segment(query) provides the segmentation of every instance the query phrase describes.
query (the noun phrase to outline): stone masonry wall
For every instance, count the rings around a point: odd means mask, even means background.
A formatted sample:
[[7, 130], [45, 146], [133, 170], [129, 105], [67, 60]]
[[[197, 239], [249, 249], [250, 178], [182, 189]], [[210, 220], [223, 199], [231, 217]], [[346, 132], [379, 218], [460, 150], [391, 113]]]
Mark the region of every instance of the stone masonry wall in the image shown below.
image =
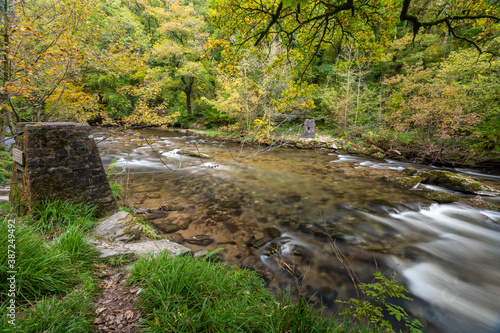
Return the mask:
[[22, 212], [29, 212], [35, 204], [48, 199], [71, 200], [97, 206], [99, 215], [104, 215], [118, 209], [116, 201], [112, 193], [95, 141], [90, 135], [90, 126], [76, 123], [18, 123], [17, 130], [25, 133], [17, 138], [15, 147], [18, 151], [14, 153], [13, 182], [23, 182], [19, 184], [13, 184], [11, 188], [10, 202]]

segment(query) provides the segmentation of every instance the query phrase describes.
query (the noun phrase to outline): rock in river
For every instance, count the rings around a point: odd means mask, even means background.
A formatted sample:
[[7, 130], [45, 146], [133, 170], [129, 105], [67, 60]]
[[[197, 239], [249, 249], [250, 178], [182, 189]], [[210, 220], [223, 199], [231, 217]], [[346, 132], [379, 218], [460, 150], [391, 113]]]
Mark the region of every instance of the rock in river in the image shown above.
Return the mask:
[[441, 186], [449, 189], [466, 193], [472, 193], [487, 196], [500, 196], [500, 191], [485, 185], [480, 182], [469, 177], [453, 173], [448, 171], [436, 170], [426, 172], [422, 172], [420, 175], [423, 183]]
[[206, 235], [197, 235], [189, 238], [185, 239], [185, 241], [191, 244], [203, 246], [206, 246], [214, 242], [214, 239]]
[[212, 156], [202, 153], [193, 151], [184, 150], [180, 150], [176, 152], [176, 154], [193, 157], [203, 158], [208, 159], [212, 158]]

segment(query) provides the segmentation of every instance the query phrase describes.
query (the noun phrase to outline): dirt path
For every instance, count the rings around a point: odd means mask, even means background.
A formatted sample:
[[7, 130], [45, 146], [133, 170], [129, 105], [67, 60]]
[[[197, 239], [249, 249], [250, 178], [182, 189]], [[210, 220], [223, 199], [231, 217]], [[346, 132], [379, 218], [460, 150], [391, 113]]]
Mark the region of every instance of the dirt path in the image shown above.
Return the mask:
[[136, 295], [139, 288], [125, 285], [126, 280], [129, 274], [124, 267], [115, 268], [106, 266], [100, 269], [102, 282], [100, 283], [101, 291], [100, 297], [96, 300], [94, 309], [96, 316], [94, 322], [97, 332], [108, 332], [131, 333], [141, 332], [137, 325], [141, 317], [141, 312], [134, 307], [137, 297]]

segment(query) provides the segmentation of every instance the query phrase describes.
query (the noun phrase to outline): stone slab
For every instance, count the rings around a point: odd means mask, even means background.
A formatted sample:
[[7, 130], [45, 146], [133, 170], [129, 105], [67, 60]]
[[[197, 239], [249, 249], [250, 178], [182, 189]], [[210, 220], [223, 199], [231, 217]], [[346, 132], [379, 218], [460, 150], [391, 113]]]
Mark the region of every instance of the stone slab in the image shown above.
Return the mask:
[[107, 240], [129, 242], [140, 238], [143, 227], [139, 223], [136, 218], [127, 212], [118, 212], [113, 215], [101, 223], [95, 230], [96, 236]]
[[156, 257], [160, 252], [168, 251], [170, 257], [174, 257], [191, 253], [190, 249], [179, 244], [165, 240], [158, 240], [156, 241], [145, 241], [132, 243], [114, 242], [94, 242], [100, 253], [99, 257], [104, 259], [114, 257], [121, 255], [132, 254], [138, 257], [145, 257], [150, 254]]

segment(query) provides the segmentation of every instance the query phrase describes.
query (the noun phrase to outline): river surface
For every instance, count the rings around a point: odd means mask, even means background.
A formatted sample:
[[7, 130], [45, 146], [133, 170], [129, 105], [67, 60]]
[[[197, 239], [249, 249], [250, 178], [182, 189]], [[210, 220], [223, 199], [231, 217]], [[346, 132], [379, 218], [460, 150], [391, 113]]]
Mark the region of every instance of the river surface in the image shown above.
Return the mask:
[[[215, 241], [205, 246], [182, 243], [194, 250], [225, 248], [219, 254], [225, 262], [258, 270], [268, 282], [271, 288], [287, 286], [294, 279], [298, 281], [300, 292], [316, 301], [321, 301], [331, 311], [335, 311], [335, 299], [346, 299], [357, 296], [352, 281], [370, 282], [375, 270], [389, 274], [396, 270], [398, 279], [412, 292], [413, 302], [399, 303], [420, 319], [428, 332], [500, 332], [500, 198], [482, 198], [490, 204], [490, 209], [472, 208], [466, 200], [479, 200], [472, 195], [459, 194], [465, 201], [451, 204], [438, 204], [421, 196], [421, 187], [410, 190], [399, 189], [381, 180], [382, 176], [400, 176], [403, 169], [410, 166], [422, 171], [433, 167], [388, 160], [376, 160], [356, 156], [288, 148], [272, 148], [219, 142], [169, 131], [142, 130], [139, 137], [129, 132], [110, 136], [103, 131], [96, 131], [95, 136], [105, 164], [116, 162], [115, 171], [122, 171], [118, 178], [126, 189], [124, 201], [131, 206], [150, 209], [147, 215], [150, 223], [159, 231], [180, 242], [193, 236], [204, 235]], [[478, 178], [487, 184], [500, 190], [500, 173], [460, 169], [454, 171]], [[176, 154], [181, 149], [212, 155], [210, 160]]]

